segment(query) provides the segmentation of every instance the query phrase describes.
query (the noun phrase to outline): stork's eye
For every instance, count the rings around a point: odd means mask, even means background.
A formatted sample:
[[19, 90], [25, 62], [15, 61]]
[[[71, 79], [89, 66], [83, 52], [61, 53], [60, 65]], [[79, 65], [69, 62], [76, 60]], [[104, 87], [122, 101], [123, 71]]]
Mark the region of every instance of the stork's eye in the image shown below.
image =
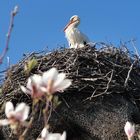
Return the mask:
[[76, 21], [77, 19], [78, 18], [74, 17], [73, 16], [72, 21]]
[[76, 18], [72, 18], [72, 21], [76, 20], [74, 19]]

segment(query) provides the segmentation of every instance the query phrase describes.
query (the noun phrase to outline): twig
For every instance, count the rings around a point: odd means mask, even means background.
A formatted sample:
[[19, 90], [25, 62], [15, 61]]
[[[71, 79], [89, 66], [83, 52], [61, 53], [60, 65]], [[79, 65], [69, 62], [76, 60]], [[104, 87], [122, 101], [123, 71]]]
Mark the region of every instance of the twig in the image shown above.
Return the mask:
[[[52, 110], [52, 100], [53, 96], [51, 94], [50, 96], [46, 96], [46, 104], [44, 110], [43, 108], [44, 121], [45, 127], [48, 127], [48, 122], [51, 116]], [[50, 108], [49, 109], [49, 107], [50, 107]]]
[[[33, 101], [32, 110], [32, 118], [31, 116], [29, 123], [28, 121], [28, 126], [27, 127], [20, 136], [19, 139], [20, 140], [25, 140], [25, 137], [27, 133], [31, 127], [35, 118], [35, 114], [37, 113], [39, 105], [37, 104], [35, 100]], [[35, 107], [35, 105], [36, 105], [36, 106]]]
[[134, 43], [135, 40], [131, 40], [131, 43], [133, 47], [135, 50], [136, 55], [138, 58], [139, 60], [140, 56], [136, 47]]
[[34, 115], [32, 118], [31, 116], [30, 122], [29, 120], [28, 126], [24, 131], [22, 134], [21, 136], [20, 134], [19, 140], [25, 140], [25, 136], [33, 123], [34, 119]]
[[126, 78], [125, 80], [124, 87], [126, 87], [130, 76], [130, 74], [133, 68], [133, 66], [135, 62], [135, 60], [131, 65]]
[[96, 92], [98, 89], [99, 88], [96, 88], [90, 97], [89, 97], [82, 101], [84, 101], [91, 100], [94, 96]]
[[7, 34], [6, 45], [0, 57], [0, 64], [2, 64], [4, 58], [9, 48], [9, 44], [12, 30], [14, 25], [14, 18], [18, 12], [18, 6], [15, 6], [14, 10], [12, 10], [11, 15], [10, 22], [9, 29]]
[[50, 107], [48, 115], [46, 122], [46, 126], [47, 126], [49, 121], [52, 114], [53, 107], [52, 106], [52, 102], [50, 102]]
[[108, 76], [107, 75], [111, 73], [111, 75], [107, 84], [105, 91], [96, 95], [94, 94], [98, 91], [99, 87], [96, 88], [90, 97], [87, 98], [83, 101], [89, 100], [93, 99], [92, 98], [100, 96], [106, 93], [109, 88], [109, 86], [113, 76], [113, 70], [109, 72], [104, 76], [104, 78]]
[[113, 69], [111, 72], [111, 75], [107, 84], [107, 86], [104, 92], [101, 93], [93, 96], [93, 97], [97, 97], [102, 95], [106, 93], [108, 91], [110, 83], [112, 79], [113, 75]]
[[81, 80], [88, 81], [92, 81], [93, 82], [98, 80], [98, 78], [81, 78]]

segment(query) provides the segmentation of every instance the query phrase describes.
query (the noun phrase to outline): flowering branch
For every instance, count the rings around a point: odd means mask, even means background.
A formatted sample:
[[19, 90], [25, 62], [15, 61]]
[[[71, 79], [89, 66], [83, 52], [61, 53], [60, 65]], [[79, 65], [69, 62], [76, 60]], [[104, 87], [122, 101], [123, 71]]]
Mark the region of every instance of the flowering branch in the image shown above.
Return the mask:
[[6, 102], [5, 109], [5, 114], [7, 118], [8, 119], [1, 119], [0, 122], [0, 126], [10, 125], [10, 127], [13, 131], [14, 134], [18, 134], [19, 127], [20, 129], [23, 126], [27, 127], [25, 126], [27, 126], [27, 122], [26, 121], [28, 117], [29, 113], [29, 106], [24, 103], [21, 103], [16, 106], [16, 107], [15, 109], [13, 103], [9, 101], [10, 102]]
[[37, 105], [38, 101], [39, 100], [33, 100], [32, 109], [32, 118], [31, 116], [29, 123], [28, 121], [28, 125], [21, 135], [20, 134], [19, 140], [25, 140], [25, 137], [27, 133], [31, 127], [33, 123], [35, 116], [36, 112], [37, 114], [38, 108], [38, 103]]
[[[15, 135], [16, 134], [19, 138], [19, 140], [25, 140], [25, 138], [29, 129], [30, 129], [32, 125], [35, 118], [35, 116], [39, 108], [39, 101], [43, 99], [44, 97], [46, 104], [46, 105], [44, 109], [43, 108], [44, 122], [45, 126], [42, 133], [41, 134], [41, 138], [37, 139], [40, 140], [50, 140], [54, 139], [59, 140], [66, 140], [66, 132], [62, 132], [64, 133], [62, 135], [58, 133], [49, 133], [48, 130], [49, 126], [48, 123], [51, 116], [53, 105], [53, 99], [55, 99], [55, 105], [59, 105], [59, 101], [58, 104], [56, 102], [58, 101], [57, 97], [56, 100], [53, 95], [56, 93], [54, 92], [61, 92], [63, 91], [71, 85], [71, 80], [66, 78], [66, 74], [64, 73], [58, 73], [58, 70], [55, 68], [51, 68], [51, 69], [43, 73], [42, 76], [35, 74], [32, 76], [28, 78], [27, 85], [26, 87], [22, 86], [21, 85], [21, 90], [25, 93], [29, 94], [31, 97], [33, 101], [32, 106], [32, 112], [30, 120], [28, 122], [26, 121], [29, 115], [29, 106], [24, 103], [22, 103], [18, 104], [15, 108], [12, 102], [6, 102], [5, 109], [6, 119], [0, 119], [0, 126], [2, 126], [9, 125]], [[23, 132], [20, 132], [20, 131], [22, 127], [26, 127], [25, 128]]]
[[14, 9], [13, 11], [12, 9], [10, 23], [8, 33], [7, 34], [6, 45], [0, 57], [0, 64], [2, 64], [4, 58], [9, 48], [9, 44], [12, 30], [14, 25], [14, 18], [18, 12], [18, 6], [15, 6]]
[[[55, 68], [51, 68], [51, 69], [45, 72], [41, 75], [34, 74], [34, 75], [28, 78], [26, 87], [22, 86], [21, 85], [21, 90], [25, 93], [30, 95], [33, 100], [32, 111], [32, 116], [28, 124], [28, 126], [24, 131], [20, 137], [19, 140], [25, 140], [25, 135], [26, 137], [27, 132], [33, 123], [34, 117], [38, 109], [38, 107], [37, 107], [40, 100], [45, 99], [46, 106], [45, 107], [43, 110], [44, 120], [45, 128], [43, 132], [45, 131], [45, 137], [43, 136], [41, 140], [51, 140], [50, 137], [58, 137], [58, 139], [56, 140], [65, 140], [67, 136], [63, 136], [62, 139], [60, 134], [49, 134], [49, 133], [46, 129], [50, 128], [49, 127], [48, 123], [51, 116], [53, 105], [54, 94], [57, 92], [62, 92], [71, 85], [71, 80], [66, 78], [66, 74], [64, 73], [58, 73], [58, 70]], [[57, 103], [55, 101], [55, 103], [57, 106], [60, 102]]]

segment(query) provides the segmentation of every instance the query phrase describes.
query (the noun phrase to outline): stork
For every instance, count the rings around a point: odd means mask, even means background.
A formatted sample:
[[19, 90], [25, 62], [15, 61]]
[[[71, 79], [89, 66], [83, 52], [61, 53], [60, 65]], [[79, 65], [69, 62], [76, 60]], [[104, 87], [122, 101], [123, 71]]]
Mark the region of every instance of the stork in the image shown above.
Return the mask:
[[85, 46], [89, 41], [88, 37], [81, 32], [77, 27], [80, 23], [80, 18], [76, 15], [75, 15], [71, 17], [69, 22], [64, 29], [65, 35], [68, 41], [70, 48], [81, 48]]

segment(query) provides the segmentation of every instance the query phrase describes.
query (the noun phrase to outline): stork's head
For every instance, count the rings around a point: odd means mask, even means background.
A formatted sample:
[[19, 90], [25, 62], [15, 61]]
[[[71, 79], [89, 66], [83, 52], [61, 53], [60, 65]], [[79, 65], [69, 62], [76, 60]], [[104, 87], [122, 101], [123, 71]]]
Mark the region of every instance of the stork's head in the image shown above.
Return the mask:
[[76, 15], [75, 15], [71, 17], [69, 23], [65, 26], [64, 31], [65, 33], [66, 29], [71, 28], [77, 27], [78, 26], [80, 22], [80, 18]]

